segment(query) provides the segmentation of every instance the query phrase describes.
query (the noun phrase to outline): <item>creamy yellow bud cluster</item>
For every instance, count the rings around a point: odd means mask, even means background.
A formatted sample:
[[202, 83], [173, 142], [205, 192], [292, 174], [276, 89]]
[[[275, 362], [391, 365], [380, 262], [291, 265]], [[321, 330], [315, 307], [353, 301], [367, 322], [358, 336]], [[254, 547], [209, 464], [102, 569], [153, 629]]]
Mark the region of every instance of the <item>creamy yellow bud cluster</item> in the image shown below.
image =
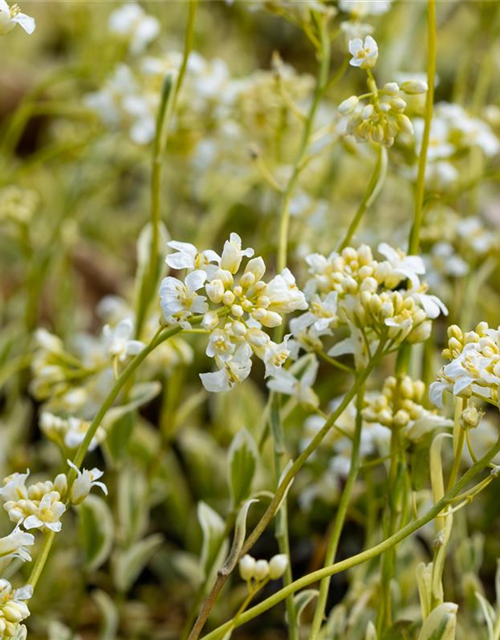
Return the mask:
[[[447, 346], [442, 352], [442, 354], [445, 359], [452, 360], [458, 357], [463, 351], [467, 344], [478, 343], [482, 339], [487, 339], [489, 328], [487, 322], [481, 322], [476, 326], [475, 330], [463, 333], [459, 326], [455, 325], [448, 326], [447, 333], [448, 341]], [[495, 348], [494, 342], [489, 346]]]
[[420, 417], [423, 410], [422, 403], [425, 392], [425, 384], [420, 380], [412, 380], [408, 375], [399, 380], [395, 377], [389, 377], [385, 382], [381, 394], [373, 399], [369, 399], [363, 411], [363, 417], [368, 422], [377, 422], [389, 428], [402, 428], [407, 426], [410, 422]]
[[[351, 351], [345, 350], [348, 346], [345, 341], [332, 349], [331, 356], [351, 352], [359, 356], [367, 351], [370, 343], [384, 340], [393, 347], [405, 341], [414, 343], [426, 340], [431, 332], [431, 321], [441, 313], [447, 313], [446, 308], [436, 296], [426, 294], [427, 286], [420, 283], [419, 275], [426, 272], [422, 261], [418, 256], [409, 256], [382, 243], [377, 250], [387, 258], [381, 261], [374, 259], [371, 249], [364, 244], [357, 249], [348, 247], [339, 253], [334, 252], [328, 258], [319, 254], [313, 254], [306, 258], [312, 278], [304, 288], [311, 298], [310, 309], [306, 314], [291, 322], [291, 329], [303, 345], [313, 344], [315, 335], [328, 335], [333, 327], [348, 326], [351, 331]], [[318, 314], [315, 309], [329, 310], [330, 314], [325, 321], [325, 313]]]
[[500, 329], [491, 329], [486, 322], [480, 322], [473, 331], [464, 333], [456, 324], [448, 328], [448, 344], [442, 355], [451, 361], [441, 369], [437, 379], [430, 387], [430, 398], [438, 406], [443, 406], [443, 391], [450, 391], [456, 396], [467, 398], [474, 396], [498, 406], [500, 381]]
[[401, 87], [395, 82], [386, 83], [382, 88], [378, 90], [373, 80], [372, 86], [373, 90], [362, 96], [351, 96], [339, 105], [339, 111], [343, 116], [348, 116], [346, 133], [353, 136], [357, 142], [366, 142], [371, 141], [377, 144], [382, 144], [387, 147], [392, 146], [398, 133], [413, 135], [413, 126], [411, 121], [405, 113], [406, 106], [405, 94], [413, 95], [425, 92], [426, 88], [425, 83], [411, 82], [404, 83]]
[[400, 431], [405, 438], [417, 442], [437, 427], [447, 426], [451, 423], [438, 415], [436, 411], [427, 410], [423, 405], [426, 392], [426, 386], [422, 380], [414, 380], [407, 375], [401, 378], [391, 377], [387, 378], [380, 394], [366, 398], [363, 414], [363, 419], [368, 423], [375, 423], [391, 429]]
[[16, 637], [20, 629], [20, 623], [24, 620], [29, 617], [30, 613], [28, 606], [24, 601], [30, 597], [32, 591], [29, 588], [14, 590], [8, 580], [0, 579], [0, 638], [4, 639]]

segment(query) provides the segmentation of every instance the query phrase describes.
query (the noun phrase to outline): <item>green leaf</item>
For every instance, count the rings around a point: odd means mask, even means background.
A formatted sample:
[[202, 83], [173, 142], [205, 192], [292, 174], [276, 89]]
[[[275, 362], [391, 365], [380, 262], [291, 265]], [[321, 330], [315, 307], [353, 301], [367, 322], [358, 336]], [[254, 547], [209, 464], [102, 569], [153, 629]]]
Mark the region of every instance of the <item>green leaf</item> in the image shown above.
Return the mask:
[[148, 522], [148, 488], [146, 479], [144, 473], [138, 468], [134, 466], [123, 467], [119, 475], [117, 493], [118, 518], [120, 526], [120, 540], [127, 546], [144, 535]]
[[200, 560], [201, 568], [204, 573], [204, 577], [208, 578], [219, 557], [222, 555], [224, 544], [225, 523], [219, 514], [205, 503], [200, 501], [197, 508], [198, 517], [202, 531], [203, 537], [201, 556]]
[[99, 640], [114, 640], [118, 631], [119, 621], [119, 615], [118, 610], [112, 598], [108, 594], [101, 590], [94, 590], [91, 595], [99, 610], [102, 620], [99, 632]]
[[111, 551], [114, 537], [114, 528], [112, 514], [106, 502], [100, 497], [90, 494], [82, 504], [78, 507], [79, 519], [79, 535], [84, 556], [84, 561], [88, 571], [93, 571], [100, 567], [107, 559]]
[[307, 607], [319, 594], [319, 590], [313, 589], [306, 589], [294, 595], [294, 599], [293, 597], [296, 613], [297, 618], [297, 622], [300, 626], [301, 621], [301, 617]]
[[424, 623], [417, 640], [455, 640], [457, 614], [458, 606], [453, 603], [443, 603], [434, 609]]
[[244, 544], [246, 535], [246, 523], [249, 507], [250, 509], [250, 505], [259, 501], [256, 499], [252, 499], [245, 502], [239, 512], [236, 521], [235, 530], [232, 547], [222, 569], [224, 571], [229, 575], [235, 567]]
[[159, 534], [155, 534], [133, 544], [126, 550], [117, 552], [115, 556], [114, 569], [114, 583], [117, 589], [124, 593], [128, 591], [163, 542], [163, 536]]
[[161, 392], [161, 383], [155, 382], [140, 383], [133, 387], [128, 397], [128, 402], [123, 405], [117, 406], [110, 409], [103, 420], [103, 426], [108, 432], [105, 445], [106, 450], [109, 454], [115, 463], [123, 459], [127, 451], [131, 436], [136, 423], [136, 416], [132, 413], [149, 402]]
[[233, 508], [237, 508], [251, 493], [257, 464], [258, 454], [257, 446], [251, 434], [243, 427], [235, 436], [229, 448], [228, 455], [229, 477], [229, 483]]

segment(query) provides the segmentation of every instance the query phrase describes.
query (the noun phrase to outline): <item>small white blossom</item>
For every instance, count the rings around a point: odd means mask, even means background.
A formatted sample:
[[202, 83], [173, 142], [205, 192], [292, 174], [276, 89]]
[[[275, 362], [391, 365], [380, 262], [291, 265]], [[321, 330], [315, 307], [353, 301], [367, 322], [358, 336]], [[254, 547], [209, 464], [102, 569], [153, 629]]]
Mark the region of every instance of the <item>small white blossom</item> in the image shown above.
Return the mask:
[[364, 40], [364, 41], [359, 38], [355, 38], [349, 42], [349, 51], [352, 56], [350, 64], [355, 67], [359, 67], [365, 69], [374, 67], [378, 58], [378, 45], [371, 35], [367, 35]]
[[98, 480], [103, 476], [103, 472], [96, 468], [89, 470], [86, 469], [80, 470], [69, 459], [67, 462], [69, 466], [77, 472], [77, 477], [73, 483], [70, 490], [70, 496], [71, 502], [75, 505], [82, 503], [89, 494], [93, 486], [99, 487], [106, 496], [108, 492], [106, 485]]
[[208, 272], [212, 269], [215, 270], [221, 259], [215, 251], [207, 250], [200, 252], [193, 244], [175, 241], [171, 241], [166, 244], [177, 252], [169, 254], [166, 258], [167, 265], [173, 269], [179, 270], [186, 269], [202, 269]]
[[104, 342], [108, 353], [112, 358], [117, 358], [120, 362], [124, 362], [128, 357], [139, 354], [145, 346], [143, 342], [136, 340], [130, 338], [134, 333], [134, 324], [132, 320], [128, 318], [118, 323], [113, 329], [110, 325], [105, 325], [103, 329]]
[[193, 314], [204, 314], [208, 309], [206, 297], [195, 293], [202, 288], [207, 278], [206, 272], [201, 270], [195, 270], [187, 275], [184, 282], [176, 278], [169, 276], [163, 279], [160, 288], [160, 298], [162, 310], [166, 321], [174, 323], [184, 321]]
[[21, 530], [18, 524], [13, 531], [8, 535], [0, 539], [0, 570], [2, 570], [14, 559], [18, 559], [24, 562], [31, 561], [31, 556], [26, 547], [34, 545], [35, 540], [34, 536]]
[[312, 387], [316, 379], [319, 364], [314, 357], [308, 364], [300, 379], [295, 376], [291, 371], [281, 368], [271, 377], [267, 384], [268, 388], [273, 391], [294, 397], [302, 404], [308, 406], [317, 407], [319, 404], [319, 399]]
[[206, 390], [213, 393], [228, 391], [232, 389], [234, 385], [243, 381], [249, 376], [252, 365], [251, 357], [252, 353], [251, 349], [246, 343], [242, 343], [236, 350], [232, 358], [225, 361], [218, 359], [217, 363], [220, 368], [219, 371], [201, 374], [199, 375]]
[[254, 254], [254, 250], [250, 248], [242, 250], [242, 242], [240, 236], [236, 233], [231, 233], [229, 241], [226, 241], [224, 246], [220, 264], [220, 268], [228, 271], [234, 275], [239, 269], [243, 257], [252, 257]]
[[21, 12], [19, 6], [16, 4], [9, 6], [5, 0], [0, 0], [0, 36], [8, 33], [18, 25], [22, 27], [26, 33], [30, 35], [35, 31], [36, 25], [35, 20], [31, 17]]
[[132, 53], [137, 54], [142, 52], [148, 45], [152, 41], [156, 38], [160, 31], [160, 23], [155, 17], [147, 15], [141, 6], [133, 2], [124, 5], [115, 10], [109, 17], [108, 25], [110, 32], [128, 39], [130, 43], [130, 49]]

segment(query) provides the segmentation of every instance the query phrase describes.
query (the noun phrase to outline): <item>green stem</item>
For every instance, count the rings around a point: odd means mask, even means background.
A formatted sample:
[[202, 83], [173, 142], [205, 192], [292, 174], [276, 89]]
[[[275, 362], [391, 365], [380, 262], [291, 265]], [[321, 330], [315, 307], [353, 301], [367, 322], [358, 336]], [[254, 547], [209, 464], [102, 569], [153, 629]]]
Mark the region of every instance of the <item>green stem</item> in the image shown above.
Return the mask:
[[[280, 413], [280, 396], [274, 393], [271, 402], [270, 423], [273, 436], [274, 452], [275, 476], [276, 484], [278, 487], [282, 473], [284, 459], [286, 451], [285, 448], [283, 428]], [[276, 515], [275, 535], [278, 545], [280, 553], [286, 555], [289, 560], [283, 579], [285, 585], [291, 584], [293, 580], [288, 527], [288, 513], [286, 497]], [[288, 622], [289, 636], [291, 640], [299, 640], [299, 630], [297, 622], [297, 613], [293, 597], [292, 595], [286, 598], [286, 603]]]
[[287, 259], [288, 235], [290, 216], [290, 205], [294, 190], [301, 172], [303, 161], [307, 151], [316, 113], [322, 96], [328, 84], [328, 76], [330, 65], [331, 51], [330, 40], [326, 17], [316, 19], [320, 24], [321, 41], [320, 48], [320, 64], [314, 96], [304, 126], [300, 146], [295, 160], [292, 174], [284, 192], [280, 214], [277, 271], [280, 272], [286, 267]]
[[[155, 348], [168, 339], [182, 330], [181, 326], [159, 330], [152, 340], [128, 365], [120, 375], [89, 426], [84, 439], [80, 445], [73, 460], [74, 465], [79, 468], [83, 462], [89, 446], [96, 432], [107, 412], [111, 407], [121, 391], [140, 365], [145, 359]], [[28, 584], [35, 586], [38, 580], [48, 558], [55, 536], [54, 532], [48, 532], [40, 553], [36, 561], [29, 579]], [[69, 488], [77, 477], [77, 471], [71, 467], [67, 475]], [[193, 322], [197, 321], [196, 317]]]
[[382, 188], [385, 181], [387, 170], [387, 150], [383, 145], [379, 145], [377, 152], [377, 161], [362, 201], [349, 227], [345, 237], [339, 246], [339, 252], [349, 245], [359, 225], [364, 214], [372, 205], [378, 196]]
[[[236, 626], [240, 626], [250, 621], [284, 600], [287, 596], [320, 580], [338, 574], [362, 563], [376, 558], [382, 553], [396, 545], [413, 533], [438, 516], [469, 483], [487, 466], [500, 450], [500, 437], [491, 450], [467, 471], [448, 493], [423, 515], [409, 523], [389, 538], [371, 548], [340, 562], [313, 572], [289, 585], [279, 591], [241, 615]], [[219, 640], [233, 625], [233, 621], [229, 621], [205, 636], [201, 640]]]
[[154, 292], [159, 270], [159, 248], [161, 213], [161, 191], [163, 160], [168, 138], [168, 130], [171, 117], [174, 112], [180, 90], [182, 86], [194, 40], [194, 29], [198, 0], [190, 0], [188, 19], [185, 35], [185, 42], [182, 62], [175, 86], [172, 88], [172, 77], [167, 75], [164, 82], [160, 106], [157, 118], [152, 164], [151, 189], [151, 225], [152, 229], [151, 250], [145, 278], [139, 293], [136, 327], [136, 335], [139, 339], [147, 312], [147, 310]]
[[[346, 483], [340, 501], [331, 537], [328, 544], [324, 565], [326, 567], [332, 565], [335, 559], [341, 535], [344, 525], [355, 482], [359, 471], [359, 467], [360, 455], [359, 457], [363, 418], [362, 413], [364, 398], [364, 386], [361, 386], [357, 395], [357, 408], [355, 428], [353, 437], [350, 468]], [[310, 635], [310, 640], [316, 640], [320, 632], [326, 606], [331, 577], [327, 576], [321, 582], [317, 605], [315, 612]]]
[[436, 66], [437, 37], [436, 30], [436, 0], [428, 0], [427, 19], [427, 41], [428, 45], [427, 60], [427, 77], [428, 89], [426, 97], [425, 110], [425, 122], [421, 149], [418, 166], [418, 171], [415, 194], [414, 219], [409, 238], [409, 254], [418, 254], [420, 241], [419, 237], [423, 218], [423, 208], [425, 189], [425, 177], [428, 151], [430, 138], [431, 124], [433, 113]]
[[[247, 539], [241, 551], [240, 556], [246, 555], [263, 533], [275, 515], [291, 483], [310, 456], [318, 447], [352, 400], [357, 394], [368, 378], [373, 369], [378, 363], [384, 352], [385, 343], [381, 341], [375, 354], [368, 364], [365, 370], [360, 374], [352, 388], [348, 391], [339, 405], [330, 415], [322, 428], [290, 467], [277, 489], [266, 511]], [[199, 614], [188, 640], [197, 640], [209, 616], [217, 597], [230, 575], [225, 573], [219, 575]]]
[[42, 546], [27, 582], [27, 585], [31, 585], [34, 589], [39, 579], [45, 564], [47, 560], [56, 534], [54, 531], [49, 531], [44, 534], [44, 538]]

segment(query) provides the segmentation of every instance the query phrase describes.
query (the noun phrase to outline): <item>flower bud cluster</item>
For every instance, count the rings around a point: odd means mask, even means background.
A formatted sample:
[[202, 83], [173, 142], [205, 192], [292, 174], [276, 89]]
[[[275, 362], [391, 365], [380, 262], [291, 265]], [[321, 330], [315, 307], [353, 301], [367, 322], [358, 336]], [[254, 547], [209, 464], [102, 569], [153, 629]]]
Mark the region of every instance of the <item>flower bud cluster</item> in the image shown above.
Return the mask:
[[305, 258], [312, 276], [305, 289], [310, 301], [309, 311], [291, 321], [290, 325], [294, 336], [302, 348], [309, 350], [317, 348], [321, 337], [330, 335], [335, 327], [349, 327], [351, 337], [335, 345], [329, 353], [333, 356], [354, 352], [358, 364], [364, 364], [369, 354], [370, 346], [383, 340], [395, 347], [403, 342], [415, 343], [427, 340], [431, 329], [431, 321], [441, 313], [447, 314], [446, 306], [435, 296], [426, 294], [427, 286], [420, 283], [419, 276], [425, 273], [424, 264], [419, 256], [408, 256], [384, 243], [377, 249], [386, 259], [381, 261], [374, 259], [371, 249], [364, 244], [358, 248], [347, 247], [339, 253], [334, 252], [327, 257], [319, 254], [313, 254]]
[[[210, 335], [205, 353], [214, 359], [218, 371], [201, 375], [202, 382], [208, 391], [215, 392], [228, 390], [249, 376], [252, 364], [251, 359], [253, 353], [264, 362], [267, 375], [279, 370], [289, 355], [285, 342], [276, 345], [262, 328], [274, 328], [282, 324], [284, 314], [308, 307], [305, 296], [298, 288], [291, 272], [287, 268], [267, 283], [263, 280], [266, 269], [263, 259], [254, 255], [253, 249], [242, 249], [241, 238], [233, 232], [225, 244], [221, 257], [212, 250], [200, 252], [192, 244], [176, 242], [168, 243], [176, 252], [167, 257], [166, 262], [173, 269], [186, 269], [184, 280], [169, 275], [161, 282], [160, 299], [165, 321], [169, 324], [179, 324], [186, 329], [191, 329], [190, 323], [195, 315], [203, 315], [201, 325]], [[250, 258], [242, 270], [243, 258]]]
[[408, 376], [399, 379], [391, 376], [385, 380], [381, 394], [374, 396], [367, 396], [365, 406], [363, 410], [363, 417], [366, 422], [380, 424], [392, 430], [399, 430], [408, 438], [413, 441], [418, 441], [433, 429], [447, 425], [447, 421], [439, 416], [436, 412], [427, 410], [422, 405], [426, 391], [425, 384], [420, 380], [414, 380]]
[[67, 463], [77, 471], [77, 479], [69, 486], [66, 474], [61, 473], [52, 481], [37, 482], [27, 487], [26, 482], [29, 475], [29, 471], [23, 474], [15, 473], [4, 479], [3, 487], [0, 488], [0, 498], [4, 503], [4, 509], [7, 513], [11, 521], [27, 530], [36, 529], [47, 531], [59, 532], [62, 526], [60, 519], [66, 510], [66, 500], [75, 505], [82, 503], [93, 486], [98, 486], [107, 494], [107, 489], [103, 483], [97, 481], [104, 473], [97, 469], [79, 471], [71, 462]]
[[427, 91], [425, 83], [414, 81], [407, 81], [400, 86], [395, 82], [386, 83], [381, 89], [377, 89], [372, 80], [372, 91], [360, 97], [354, 95], [342, 102], [338, 108], [340, 113], [348, 118], [346, 125], [346, 134], [354, 137], [357, 142], [366, 142], [370, 141], [388, 147], [392, 146], [398, 133], [413, 135], [413, 126], [411, 121], [405, 113], [407, 103], [405, 99], [406, 95], [413, 95]]
[[247, 554], [239, 562], [240, 577], [248, 583], [253, 582], [256, 586], [265, 581], [270, 580], [276, 580], [281, 578], [284, 574], [288, 566], [288, 557], [284, 554], [274, 555], [269, 562], [265, 560], [258, 560]]
[[481, 322], [476, 326], [475, 330], [464, 333], [458, 326], [453, 325], [448, 328], [448, 345], [443, 352], [443, 356], [451, 361], [441, 369], [437, 379], [430, 387], [430, 395], [432, 402], [442, 408], [444, 391], [450, 391], [456, 396], [467, 398], [475, 396], [488, 401], [494, 404], [498, 404], [498, 391], [500, 384], [500, 328], [491, 330], [486, 322]]
[[[90, 425], [89, 421], [79, 418], [70, 416], [66, 418], [62, 418], [47, 411], [41, 413], [40, 424], [41, 429], [45, 436], [50, 440], [61, 446], [67, 447], [69, 449], [76, 449], [84, 439]], [[92, 451], [101, 443], [106, 439], [106, 431], [100, 426], [97, 430], [89, 445], [88, 450]]]
[[0, 638], [5, 639], [18, 637], [21, 622], [29, 617], [30, 613], [29, 609], [25, 601], [32, 597], [32, 588], [27, 586], [20, 589], [14, 590], [10, 582], [4, 579], [0, 579]]

